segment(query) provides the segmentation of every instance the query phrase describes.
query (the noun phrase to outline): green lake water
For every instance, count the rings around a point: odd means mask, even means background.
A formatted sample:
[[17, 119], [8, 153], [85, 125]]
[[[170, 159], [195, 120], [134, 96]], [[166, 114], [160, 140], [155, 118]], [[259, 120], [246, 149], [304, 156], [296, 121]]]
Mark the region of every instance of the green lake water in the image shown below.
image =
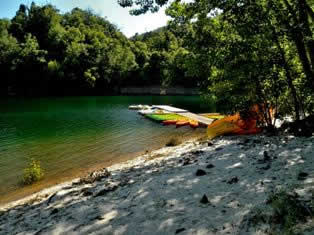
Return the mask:
[[122, 156], [126, 158], [150, 149], [162, 146], [173, 136], [183, 136], [188, 137], [203, 131], [199, 129], [195, 130], [187, 127], [177, 129], [172, 126], [165, 127], [157, 123], [148, 120], [127, 108], [132, 104], [171, 104], [176, 107], [187, 109], [194, 112], [213, 112], [214, 110], [201, 101], [200, 97], [191, 96], [110, 96], [108, 97], [78, 97], [29, 99], [13, 98], [0, 101], [0, 198], [20, 188], [19, 183], [29, 158], [33, 157], [40, 160], [45, 172], [44, 182], [58, 182], [59, 179], [73, 176], [106, 162], [113, 162]]

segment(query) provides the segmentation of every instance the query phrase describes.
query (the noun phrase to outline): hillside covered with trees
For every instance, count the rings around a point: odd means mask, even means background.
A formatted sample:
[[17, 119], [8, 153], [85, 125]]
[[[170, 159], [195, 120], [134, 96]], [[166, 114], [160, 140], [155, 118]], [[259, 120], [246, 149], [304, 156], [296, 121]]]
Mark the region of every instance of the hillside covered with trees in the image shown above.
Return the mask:
[[182, 46], [183, 42], [167, 29], [163, 29], [159, 32], [140, 40], [135, 37], [131, 39], [126, 38], [115, 25], [90, 11], [76, 8], [67, 14], [62, 14], [52, 5], [39, 6], [32, 2], [30, 7], [21, 4], [16, 14], [11, 20], [5, 19], [0, 19], [0, 70], [1, 76], [0, 80], [1, 94], [14, 93], [18, 95], [29, 95], [34, 96], [53, 95], [94, 94], [103, 95], [115, 93], [117, 89], [124, 86], [173, 85], [196, 87], [197, 83], [195, 79], [185, 75], [184, 60], [188, 52]]
[[[130, 7], [132, 15], [144, 14], [149, 11], [156, 12], [162, 6], [168, 4], [166, 12], [173, 19], [169, 27], [173, 28], [176, 36], [183, 40], [183, 48], [190, 53], [185, 63], [186, 74], [196, 78], [206, 94], [217, 101], [217, 104], [227, 104], [231, 110], [240, 110], [244, 107], [250, 107], [254, 104], [262, 104], [267, 111], [271, 107], [277, 109], [277, 114], [292, 114], [296, 120], [314, 113], [314, 19], [314, 0], [258, 0], [254, 1], [248, 0], [239, 1], [235, 0], [207, 0], [191, 1], [161, 0], [149, 1], [117, 0], [122, 7]], [[269, 115], [265, 119], [270, 121]]]
[[[52, 5], [37, 6], [33, 2], [29, 8], [22, 4], [12, 20], [2, 19], [0, 23], [0, 48], [1, 94], [11, 92], [21, 95], [38, 95], [111, 94], [121, 87], [128, 86], [145, 86], [152, 85], [169, 86], [176, 85], [188, 87], [200, 87], [204, 94], [219, 105], [227, 106], [230, 112], [261, 103], [267, 111], [271, 107], [277, 111], [277, 115], [292, 114], [296, 120], [314, 113], [314, 21], [313, 0], [273, 0], [269, 1], [261, 0], [255, 1], [245, 0], [240, 3], [235, 0], [218, 1], [214, 0], [187, 1], [171, 1], [167, 0], [145, 1], [118, 1], [122, 7], [131, 7], [131, 14], [138, 15], [149, 11], [156, 12], [160, 6], [167, 4], [166, 14], [172, 18], [169, 26], [127, 39], [115, 25], [89, 11], [82, 10], [77, 8], [63, 15]], [[265, 112], [265, 119], [270, 121], [270, 113]]]

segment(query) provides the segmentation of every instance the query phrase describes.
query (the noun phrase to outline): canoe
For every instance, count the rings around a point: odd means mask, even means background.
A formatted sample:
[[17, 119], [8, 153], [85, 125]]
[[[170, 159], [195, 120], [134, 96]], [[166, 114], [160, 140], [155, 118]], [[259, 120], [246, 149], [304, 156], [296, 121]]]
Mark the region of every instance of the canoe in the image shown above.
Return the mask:
[[175, 120], [166, 120], [162, 122], [164, 126], [165, 125], [174, 125], [179, 121]]
[[189, 125], [190, 122], [188, 121], [178, 121], [176, 124], [176, 128], [179, 128], [180, 127]]

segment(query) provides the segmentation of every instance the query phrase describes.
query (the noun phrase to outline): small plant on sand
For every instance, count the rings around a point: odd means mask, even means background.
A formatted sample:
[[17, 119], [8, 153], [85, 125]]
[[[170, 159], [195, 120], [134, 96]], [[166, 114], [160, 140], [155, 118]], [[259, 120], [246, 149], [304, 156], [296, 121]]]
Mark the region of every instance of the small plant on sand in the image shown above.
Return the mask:
[[166, 147], [171, 147], [176, 146], [182, 143], [181, 142], [178, 138], [173, 138], [175, 137], [171, 138], [166, 144]]
[[311, 210], [305, 203], [300, 200], [298, 195], [296, 194], [289, 193], [283, 190], [278, 191], [278, 192], [271, 194], [268, 201], [273, 210], [273, 214], [271, 220], [274, 225], [279, 225], [283, 231], [287, 234], [294, 234], [293, 227], [298, 224], [306, 222], [307, 217], [311, 215]]
[[23, 183], [24, 185], [28, 185], [32, 184], [37, 181], [38, 181], [43, 178], [44, 174], [44, 173], [43, 169], [42, 169], [39, 161], [33, 158], [31, 158], [28, 166], [25, 170], [24, 168]]

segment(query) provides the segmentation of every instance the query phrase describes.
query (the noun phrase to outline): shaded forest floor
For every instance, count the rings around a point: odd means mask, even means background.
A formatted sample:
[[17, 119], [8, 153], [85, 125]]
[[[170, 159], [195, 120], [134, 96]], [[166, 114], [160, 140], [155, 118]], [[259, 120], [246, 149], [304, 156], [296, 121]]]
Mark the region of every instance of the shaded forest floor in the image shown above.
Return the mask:
[[[286, 232], [299, 231], [304, 234], [314, 234], [314, 221], [312, 212], [314, 188], [314, 137], [305, 138], [289, 136], [281, 136], [269, 137], [260, 135], [245, 137], [221, 137], [211, 141], [190, 141], [174, 147], [166, 147], [121, 164], [115, 165], [104, 170], [92, 173], [88, 176], [39, 193], [21, 201], [10, 204], [0, 209], [0, 234], [142, 234], [270, 234], [280, 231]], [[285, 211], [274, 195], [283, 195], [282, 188], [290, 198], [294, 198], [305, 211], [303, 221], [288, 217], [288, 223], [276, 219], [280, 210]], [[290, 214], [289, 207], [285, 213]]]

